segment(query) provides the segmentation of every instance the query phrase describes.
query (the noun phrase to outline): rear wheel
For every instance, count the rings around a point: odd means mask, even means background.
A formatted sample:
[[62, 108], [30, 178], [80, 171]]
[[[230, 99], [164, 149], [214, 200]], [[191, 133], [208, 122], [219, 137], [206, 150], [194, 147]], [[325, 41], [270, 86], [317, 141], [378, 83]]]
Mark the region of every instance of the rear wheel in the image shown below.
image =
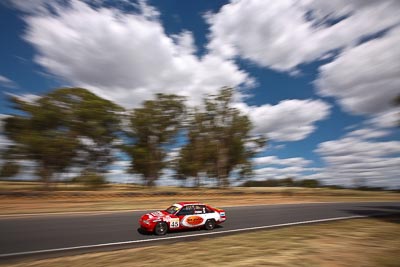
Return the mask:
[[165, 235], [167, 233], [168, 227], [166, 223], [164, 222], [158, 222], [155, 227], [154, 232], [157, 235]]
[[205, 229], [208, 230], [212, 230], [214, 229], [216, 224], [214, 220], [212, 219], [210, 219], [206, 221], [205, 225]]

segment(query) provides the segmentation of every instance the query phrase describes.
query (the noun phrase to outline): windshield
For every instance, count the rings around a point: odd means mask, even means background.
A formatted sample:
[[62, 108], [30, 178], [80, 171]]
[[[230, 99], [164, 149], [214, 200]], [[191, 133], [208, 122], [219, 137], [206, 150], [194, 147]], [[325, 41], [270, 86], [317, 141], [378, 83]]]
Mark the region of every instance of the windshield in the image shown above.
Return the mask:
[[179, 209], [179, 208], [173, 205], [174, 206], [170, 206], [168, 209], [164, 210], [170, 214], [173, 214], [177, 212]]

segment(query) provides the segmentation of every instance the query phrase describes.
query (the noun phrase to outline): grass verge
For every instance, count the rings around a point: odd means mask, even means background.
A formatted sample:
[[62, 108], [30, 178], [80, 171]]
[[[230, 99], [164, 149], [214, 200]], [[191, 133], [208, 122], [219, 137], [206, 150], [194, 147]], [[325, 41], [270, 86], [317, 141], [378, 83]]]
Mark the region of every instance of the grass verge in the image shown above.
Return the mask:
[[[42, 195], [39, 191], [39, 197], [17, 197], [10, 195], [0, 195], [0, 215], [32, 213], [45, 213], [95, 211], [109, 211], [165, 208], [175, 202], [190, 200], [201, 201], [216, 207], [242, 205], [271, 204], [322, 202], [348, 202], [371, 201], [400, 201], [400, 193], [390, 192], [375, 192], [344, 189], [314, 188], [290, 188], [284, 187], [262, 188], [243, 188], [237, 187], [226, 189], [220, 189], [202, 188], [198, 189], [174, 187], [166, 187], [148, 188], [131, 185], [113, 185], [96, 191], [80, 190], [72, 187], [67, 190], [61, 183], [56, 191], [46, 192]], [[38, 193], [33, 188], [39, 184], [30, 182], [20, 183], [0, 182], [0, 192]]]
[[26, 266], [31, 267], [38, 266], [42, 267], [57, 266], [63, 267], [72, 266], [118, 266], [122, 267], [135, 266], [228, 266], [233, 267], [242, 266], [352, 266], [381, 266], [385, 267], [398, 266], [400, 259], [400, 216], [349, 220], [260, 231], [220, 237], [205, 238], [200, 240], [188, 242], [179, 242], [172, 244], [107, 252], [95, 253], [41, 260], [26, 260], [22, 262], [2, 265], [4, 266], [15, 267]]
[[60, 199], [2, 199], [0, 202], [0, 215], [37, 214], [43, 213], [76, 212], [87, 212], [116, 211], [154, 209], [164, 209], [173, 203], [181, 201], [198, 201], [203, 202], [215, 207], [250, 205], [275, 204], [290, 204], [301, 203], [324, 202], [351, 202], [374, 201], [399, 201], [399, 198], [381, 198], [377, 197], [373, 198], [368, 197], [364, 198], [358, 197], [338, 197], [308, 196], [298, 197], [294, 196], [290, 197], [284, 196], [265, 196], [249, 195], [244, 197], [218, 196], [209, 197], [205, 196], [182, 197], [178, 196], [172, 197], [151, 197], [129, 198], [88, 199], [84, 198]]

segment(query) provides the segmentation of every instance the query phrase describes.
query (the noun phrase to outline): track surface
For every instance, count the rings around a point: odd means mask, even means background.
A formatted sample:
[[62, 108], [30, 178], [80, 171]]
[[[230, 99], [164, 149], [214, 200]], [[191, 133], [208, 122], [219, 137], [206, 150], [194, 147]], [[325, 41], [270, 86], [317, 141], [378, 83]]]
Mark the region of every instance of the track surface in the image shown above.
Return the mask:
[[[158, 237], [151, 235], [145, 235], [138, 232], [138, 221], [140, 216], [149, 211], [137, 211], [133, 212], [120, 212], [103, 214], [99, 213], [32, 216], [22, 217], [0, 217], [0, 259], [8, 254], [82, 246], [86, 246], [136, 240], [157, 239]], [[325, 203], [303, 204], [273, 205], [238, 207], [225, 207], [228, 220], [220, 227], [213, 230], [215, 232], [255, 227], [308, 221], [313, 220], [343, 217], [385, 215], [395, 213], [400, 214], [400, 202], [364, 202], [360, 203]], [[178, 236], [195, 235], [201, 233], [210, 233], [205, 231], [191, 231], [168, 233], [166, 237], [176, 237], [175, 242], [179, 241]], [[150, 243], [154, 244], [157, 240]]]

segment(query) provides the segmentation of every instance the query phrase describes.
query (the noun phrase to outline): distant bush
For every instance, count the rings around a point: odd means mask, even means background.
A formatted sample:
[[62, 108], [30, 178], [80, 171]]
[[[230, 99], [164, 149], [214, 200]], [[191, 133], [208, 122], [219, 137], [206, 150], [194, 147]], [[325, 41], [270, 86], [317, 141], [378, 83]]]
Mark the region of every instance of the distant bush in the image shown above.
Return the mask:
[[80, 176], [76, 177], [71, 180], [71, 182], [75, 183], [79, 183], [85, 185], [86, 187], [93, 188], [99, 188], [105, 185], [106, 183], [106, 179], [103, 175], [91, 172], [87, 172], [85, 173], [84, 173]]
[[321, 187], [320, 181], [312, 179], [299, 180], [295, 180], [292, 178], [285, 178], [283, 179], [269, 179], [262, 181], [247, 181], [242, 184], [242, 186], [247, 187], [305, 187], [312, 188]]
[[318, 180], [312, 179], [307, 179], [303, 180], [300, 180], [295, 182], [296, 186], [303, 187], [313, 188], [320, 187], [320, 184]]
[[20, 166], [17, 164], [11, 161], [6, 161], [0, 168], [0, 178], [9, 178], [14, 176], [18, 174], [20, 170]]

